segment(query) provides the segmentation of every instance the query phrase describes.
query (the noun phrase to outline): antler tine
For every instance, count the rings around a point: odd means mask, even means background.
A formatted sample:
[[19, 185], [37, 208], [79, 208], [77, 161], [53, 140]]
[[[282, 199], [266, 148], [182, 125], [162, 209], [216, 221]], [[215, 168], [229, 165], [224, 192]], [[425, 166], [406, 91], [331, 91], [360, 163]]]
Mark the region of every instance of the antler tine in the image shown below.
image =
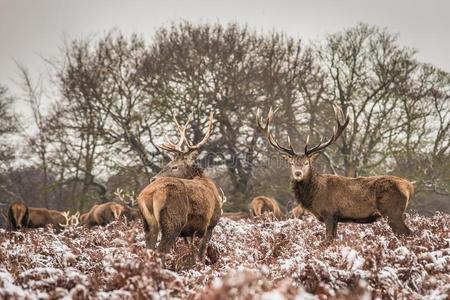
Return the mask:
[[76, 213], [69, 218], [69, 222], [71, 226], [76, 226], [74, 227], [78, 226], [79, 222], [79, 219], [80, 213], [78, 210]]
[[[277, 149], [289, 155], [289, 156], [293, 156], [296, 155], [295, 149], [293, 147], [291, 143], [290, 137], [288, 135], [288, 140], [289, 148], [283, 146], [279, 144], [279, 143], [273, 136], [270, 130], [270, 126], [274, 116], [278, 109], [274, 111], [271, 106], [266, 120], [265, 123], [263, 119], [260, 115], [260, 111], [258, 108], [256, 118], [257, 124], [260, 129], [265, 135], [271, 145]], [[266, 124], [263, 126], [262, 122]]]
[[178, 154], [182, 154], [187, 152], [187, 150], [183, 150], [182, 147], [183, 143], [187, 142], [185, 134], [188, 125], [193, 119], [193, 113], [190, 113], [187, 120], [184, 125], [180, 125], [180, 124], [177, 119], [175, 113], [173, 113], [172, 119], [175, 124], [176, 130], [177, 130], [180, 137], [178, 143], [173, 143], [167, 135], [165, 135], [165, 143], [159, 146], [161, 149]]
[[[330, 139], [326, 142], [322, 144], [322, 137], [320, 137], [320, 139], [319, 144], [310, 149], [308, 149], [309, 137], [308, 135], [307, 141], [305, 147], [305, 155], [309, 155], [316, 152], [320, 151], [332, 144], [337, 140], [342, 133], [344, 129], [345, 129], [349, 122], [349, 117], [346, 111], [345, 114], [342, 109], [339, 107], [335, 105], [333, 105], [333, 109], [335, 114], [335, 118], [337, 123], [337, 128], [335, 125], [333, 128], [333, 134]], [[342, 124], [340, 119], [342, 119], [343, 123]]]
[[61, 213], [63, 215], [66, 220], [66, 224], [63, 224], [59, 223], [60, 226], [66, 228], [70, 226], [69, 222], [70, 220], [69, 215], [69, 211], [66, 211]]
[[[210, 112], [207, 131], [205, 135], [202, 140], [198, 143], [194, 145], [187, 139], [185, 130], [182, 132], [184, 140], [186, 143], [187, 147], [189, 151], [193, 150], [198, 149], [205, 144], [208, 140], [214, 129], [213, 124], [213, 112]], [[190, 121], [189, 119], [187, 123]]]
[[114, 191], [114, 195], [116, 195], [119, 199], [119, 200], [123, 201], [122, 190], [121, 188], [117, 188], [115, 192]]
[[220, 189], [222, 196], [221, 195], [222, 202], [222, 206], [226, 201], [227, 203], [227, 198], [222, 188], [220, 186], [219, 189]]
[[133, 190], [129, 196], [131, 207], [133, 207], [137, 205], [136, 202], [135, 196], [135, 192]]

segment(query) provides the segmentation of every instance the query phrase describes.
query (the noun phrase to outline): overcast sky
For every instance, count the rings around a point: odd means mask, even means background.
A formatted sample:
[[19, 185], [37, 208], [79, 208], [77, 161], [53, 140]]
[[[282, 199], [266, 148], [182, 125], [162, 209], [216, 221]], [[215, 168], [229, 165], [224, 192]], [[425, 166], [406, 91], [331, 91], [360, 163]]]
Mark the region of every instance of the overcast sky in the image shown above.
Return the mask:
[[189, 20], [193, 22], [218, 21], [224, 23], [235, 21], [245, 23], [256, 29], [269, 30], [281, 30], [292, 36], [300, 37], [307, 41], [322, 39], [326, 33], [332, 33], [353, 26], [359, 22], [363, 22], [387, 28], [391, 32], [400, 34], [400, 41], [405, 46], [416, 48], [419, 52], [418, 57], [421, 61], [432, 63], [450, 72], [450, 0], [429, 0], [425, 1], [409, 0], [381, 0], [365, 1], [361, 0], [293, 1], [234, 0], [218, 1], [167, 1], [67, 0], [0, 0], [0, 82], [14, 89], [12, 80], [18, 77], [14, 59], [22, 63], [34, 72], [44, 71], [40, 56], [51, 57], [57, 55], [64, 38], [72, 38], [103, 34], [113, 28], [117, 28], [126, 33], [137, 32], [150, 39], [155, 30], [178, 20]]

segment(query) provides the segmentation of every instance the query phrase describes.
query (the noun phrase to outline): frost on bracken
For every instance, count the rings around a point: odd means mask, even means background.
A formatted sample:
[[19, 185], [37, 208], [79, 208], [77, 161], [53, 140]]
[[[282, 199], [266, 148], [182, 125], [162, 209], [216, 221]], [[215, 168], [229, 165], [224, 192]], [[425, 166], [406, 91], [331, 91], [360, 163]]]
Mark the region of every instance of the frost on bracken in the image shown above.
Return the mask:
[[431, 218], [408, 216], [407, 221], [414, 233], [408, 237], [396, 237], [384, 221], [368, 225], [340, 224], [338, 231], [338, 240], [331, 242], [324, 241], [324, 225], [312, 218], [304, 220], [293, 219], [275, 222], [269, 218], [235, 221], [223, 218], [215, 229], [205, 265], [197, 264], [191, 250], [199, 244], [197, 239], [192, 246], [180, 239], [170, 254], [165, 256], [145, 249], [143, 230], [141, 222], [129, 223], [120, 221], [103, 228], [86, 229], [82, 227], [72, 228], [56, 235], [51, 228], [16, 232], [0, 231], [0, 298], [23, 299], [89, 299], [275, 299], [370, 299], [374, 298], [437, 299], [449, 299], [450, 292], [450, 215], [438, 214]]

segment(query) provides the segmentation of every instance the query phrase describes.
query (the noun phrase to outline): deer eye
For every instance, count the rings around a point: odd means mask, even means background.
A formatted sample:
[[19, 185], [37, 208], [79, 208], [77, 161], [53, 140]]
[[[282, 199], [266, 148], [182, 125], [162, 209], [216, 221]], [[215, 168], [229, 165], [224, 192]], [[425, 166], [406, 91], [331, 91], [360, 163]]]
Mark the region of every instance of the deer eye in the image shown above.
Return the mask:
[[309, 161], [305, 161], [304, 165], [309, 165]]
[[178, 169], [178, 166], [174, 166], [170, 169], [174, 170]]

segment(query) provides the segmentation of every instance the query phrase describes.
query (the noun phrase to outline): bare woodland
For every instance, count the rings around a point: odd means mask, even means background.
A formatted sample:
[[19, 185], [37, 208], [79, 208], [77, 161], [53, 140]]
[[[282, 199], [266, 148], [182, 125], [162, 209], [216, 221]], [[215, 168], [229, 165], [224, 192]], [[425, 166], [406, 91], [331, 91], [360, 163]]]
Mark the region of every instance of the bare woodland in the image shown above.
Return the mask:
[[[214, 113], [214, 132], [200, 155], [200, 163], [224, 190], [228, 199], [225, 211], [245, 210], [253, 197], [261, 194], [275, 196], [284, 207], [292, 197], [289, 187], [289, 172], [283, 171], [288, 167], [268, 145], [255, 123], [256, 107], [268, 112], [270, 106], [278, 108], [276, 127], [272, 129], [281, 142], [289, 136], [294, 147], [303, 148], [309, 134], [313, 143], [318, 143], [319, 133], [330, 137], [333, 119], [332, 103], [347, 110], [350, 116], [350, 123], [337, 142], [315, 162], [321, 172], [351, 176], [383, 174], [401, 176], [414, 182], [416, 195], [409, 207], [423, 214], [432, 214], [438, 210], [450, 213], [450, 74], [434, 66], [418, 61], [415, 50], [403, 47], [396, 36], [382, 29], [364, 24], [325, 37], [320, 41], [309, 43], [277, 32], [259, 33], [244, 25], [194, 24], [182, 22], [158, 30], [151, 40], [136, 35], [126, 36], [116, 30], [95, 39], [70, 40], [64, 44], [58, 57], [46, 59], [50, 72], [45, 78], [36, 78], [24, 65], [18, 65], [23, 95], [11, 95], [5, 85], [0, 86], [0, 200], [4, 206], [15, 200], [25, 201], [31, 206], [87, 211], [93, 203], [111, 201], [117, 188], [139, 193], [170, 158], [157, 147], [163, 140], [164, 133], [174, 137], [177, 132], [171, 122], [173, 113], [184, 121], [192, 111], [194, 118], [187, 132], [193, 143], [198, 143], [203, 137], [209, 113]], [[13, 106], [15, 102], [25, 103], [32, 112], [31, 119], [15, 113]]]

